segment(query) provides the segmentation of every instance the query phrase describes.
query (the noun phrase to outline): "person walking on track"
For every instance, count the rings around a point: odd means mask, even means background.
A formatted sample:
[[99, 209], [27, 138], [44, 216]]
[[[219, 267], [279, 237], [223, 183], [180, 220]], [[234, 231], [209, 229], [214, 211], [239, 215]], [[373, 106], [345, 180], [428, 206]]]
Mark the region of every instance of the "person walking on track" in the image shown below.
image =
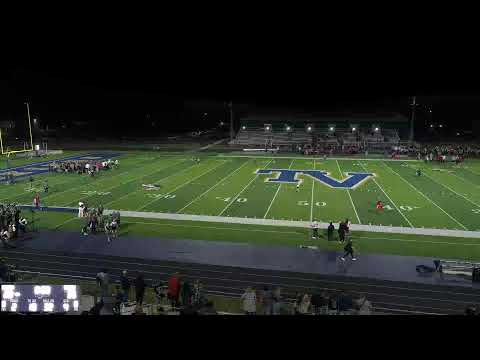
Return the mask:
[[345, 252], [345, 253], [341, 258], [342, 261], [345, 261], [345, 257], [348, 255], [350, 255], [352, 259], [352, 261], [356, 261], [357, 260], [354, 256], [354, 250], [352, 242], [353, 241], [349, 239], [347, 242], [347, 243], [344, 248]]

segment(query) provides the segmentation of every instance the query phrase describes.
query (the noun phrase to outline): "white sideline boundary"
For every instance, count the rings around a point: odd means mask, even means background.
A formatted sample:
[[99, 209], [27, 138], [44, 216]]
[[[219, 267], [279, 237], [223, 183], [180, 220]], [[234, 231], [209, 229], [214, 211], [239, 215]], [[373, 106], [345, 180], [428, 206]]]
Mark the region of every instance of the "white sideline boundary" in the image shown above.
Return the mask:
[[220, 144], [225, 141], [229, 139], [228, 138], [224, 138], [214, 142], [214, 143], [209, 144], [198, 149], [197, 151], [202, 151], [210, 148], [216, 145]]
[[[310, 229], [310, 222], [305, 221], [279, 220], [255, 218], [250, 218], [215, 216], [170, 213], [146, 212], [115, 210], [104, 210], [104, 214], [110, 214], [115, 211], [120, 213], [122, 217], [152, 219], [187, 221], [236, 224], [257, 225], [288, 227]], [[350, 229], [356, 231], [397, 234], [437, 236], [446, 237], [471, 238], [480, 238], [480, 231], [457, 230], [447, 229], [425, 228], [398, 227], [392, 226], [351, 224]], [[72, 210], [74, 217], [68, 221], [76, 219], [78, 208], [68, 207], [54, 207], [52, 208]], [[327, 228], [330, 223], [319, 223], [320, 228]], [[30, 205], [20, 205], [22, 206], [33, 207]], [[48, 209], [47, 206], [42, 208]]]
[[[310, 222], [304, 221], [275, 220], [271, 219], [230, 217], [212, 216], [167, 213], [139, 212], [131, 211], [120, 211], [121, 216], [135, 218], [141, 218], [190, 221], [211, 222], [235, 224], [261, 225], [272, 226], [278, 226], [300, 228], [310, 228]], [[444, 229], [422, 228], [399, 227], [375, 225], [367, 225], [351, 224], [350, 230], [359, 231], [398, 234], [424, 235], [450, 237], [473, 238], [480, 238], [480, 231], [469, 231]], [[329, 223], [320, 223], [319, 226], [326, 229]], [[105, 210], [106, 215], [115, 210]]]

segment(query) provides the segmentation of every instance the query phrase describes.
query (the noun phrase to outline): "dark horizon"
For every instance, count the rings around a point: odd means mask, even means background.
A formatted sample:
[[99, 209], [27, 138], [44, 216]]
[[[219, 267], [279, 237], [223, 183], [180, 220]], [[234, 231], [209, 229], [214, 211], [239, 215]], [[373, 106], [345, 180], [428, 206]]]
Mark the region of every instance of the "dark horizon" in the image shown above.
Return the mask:
[[[394, 94], [389, 96], [355, 91], [340, 93], [336, 87], [330, 93], [324, 89], [315, 90], [305, 85], [300, 88], [293, 83], [286, 82], [285, 87], [277, 88], [275, 83], [266, 86], [264, 82], [239, 82], [237, 87], [221, 87], [222, 82], [213, 74], [211, 82], [203, 85], [199, 77], [193, 77], [187, 82], [180, 78], [177, 83], [167, 72], [154, 72], [150, 68], [134, 71], [126, 69], [121, 73], [114, 67], [108, 70], [97, 68], [70, 68], [66, 66], [57, 68], [30, 68], [18, 66], [9, 70], [1, 81], [0, 91], [1, 99], [0, 120], [6, 120], [14, 114], [21, 113], [24, 100], [31, 102], [32, 113], [52, 128], [66, 122], [86, 122], [94, 129], [114, 135], [130, 133], [124, 129], [131, 126], [140, 133], [175, 131], [190, 131], [216, 127], [222, 121], [228, 120], [228, 113], [223, 105], [225, 101], [233, 100], [235, 106], [272, 109], [285, 108], [295, 112], [336, 112], [367, 113], [386, 112], [399, 113], [409, 117], [411, 111], [409, 95]], [[472, 124], [480, 118], [480, 95], [450, 95], [446, 92], [433, 95], [417, 95], [417, 120], [419, 124], [441, 123], [454, 130], [472, 130]]]

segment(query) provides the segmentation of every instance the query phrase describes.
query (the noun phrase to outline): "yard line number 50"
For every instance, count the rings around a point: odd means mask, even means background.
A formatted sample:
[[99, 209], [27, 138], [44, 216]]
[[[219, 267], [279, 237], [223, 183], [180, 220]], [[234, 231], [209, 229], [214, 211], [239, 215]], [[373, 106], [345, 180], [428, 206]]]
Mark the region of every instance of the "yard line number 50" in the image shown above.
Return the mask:
[[[302, 206], [310, 206], [310, 203], [307, 201], [299, 201], [298, 200], [297, 205]], [[316, 206], [323, 207], [327, 205], [327, 203], [325, 202], [315, 202], [314, 205]]]

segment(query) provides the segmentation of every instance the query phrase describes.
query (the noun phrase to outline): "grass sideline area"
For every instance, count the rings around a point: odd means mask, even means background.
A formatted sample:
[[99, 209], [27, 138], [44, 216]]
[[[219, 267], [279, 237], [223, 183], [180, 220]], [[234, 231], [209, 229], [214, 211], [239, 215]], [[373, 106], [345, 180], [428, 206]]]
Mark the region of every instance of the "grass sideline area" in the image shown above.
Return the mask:
[[[310, 229], [255, 225], [215, 223], [204, 222], [130, 218], [124, 216], [119, 236], [129, 236], [154, 237], [170, 239], [184, 239], [231, 242], [267, 246], [284, 246], [297, 247], [301, 245], [315, 245], [322, 249], [342, 251], [344, 246], [337, 241], [327, 242], [326, 230], [320, 230], [321, 239], [312, 241]], [[451, 237], [361, 232], [353, 231], [351, 236], [358, 254], [367, 253], [388, 254], [408, 256], [418, 256], [472, 260], [480, 260], [480, 240], [473, 238], [455, 238]], [[85, 224], [85, 219], [80, 219], [71, 213], [40, 212], [35, 215], [36, 226], [40, 229], [73, 232], [80, 232], [81, 227]], [[335, 231], [333, 239], [338, 240], [338, 235]], [[25, 211], [28, 220], [32, 215]], [[103, 234], [91, 235], [103, 238]]]
[[[45, 174], [36, 176], [33, 189], [24, 181], [0, 187], [0, 203], [31, 204], [34, 192], [40, 192], [43, 206], [77, 206], [80, 200], [92, 207], [102, 204], [107, 209], [187, 214], [309, 221], [313, 219], [324, 222], [348, 219], [355, 224], [467, 230], [480, 230], [480, 160], [468, 160], [461, 165], [375, 159], [315, 159], [304, 157], [255, 157], [215, 156], [139, 151], [121, 154], [119, 169], [101, 172], [93, 178], [76, 174]], [[123, 218], [121, 236], [145, 236], [241, 242], [263, 245], [277, 245], [294, 246], [315, 244], [322, 248], [342, 250], [338, 243], [322, 240], [314, 242], [309, 239], [309, 229], [252, 225], [245, 225], [133, 218]], [[480, 260], [480, 239], [355, 232], [351, 235], [360, 253], [378, 253]], [[322, 170], [338, 182], [355, 172], [376, 174], [352, 189], [333, 188], [304, 174], [297, 175], [303, 181], [298, 192], [295, 184], [267, 182], [278, 175], [256, 173], [258, 169]], [[36, 215], [40, 228], [70, 231], [79, 231], [81, 224], [73, 213], [40, 213]], [[383, 201], [386, 210], [378, 214], [374, 206], [377, 200]], [[50, 189], [48, 194], [43, 194], [42, 182], [48, 178]], [[147, 190], [143, 184], [157, 184], [157, 189]], [[422, 169], [422, 176], [416, 176], [416, 169]], [[63, 156], [86, 153], [67, 152]], [[200, 162], [194, 161], [191, 157], [200, 157]]]

